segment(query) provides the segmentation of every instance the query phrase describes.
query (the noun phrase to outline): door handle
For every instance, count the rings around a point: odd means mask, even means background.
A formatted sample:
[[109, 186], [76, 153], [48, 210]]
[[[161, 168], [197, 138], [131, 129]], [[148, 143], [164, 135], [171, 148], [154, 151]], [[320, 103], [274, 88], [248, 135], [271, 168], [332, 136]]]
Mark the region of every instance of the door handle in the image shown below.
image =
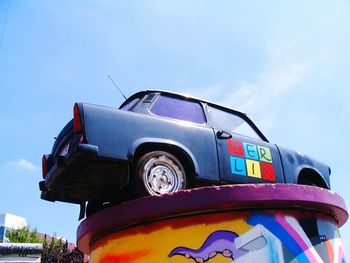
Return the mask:
[[220, 139], [228, 139], [232, 138], [232, 135], [229, 133], [222, 130], [218, 130], [220, 131], [217, 131], [217, 137]]

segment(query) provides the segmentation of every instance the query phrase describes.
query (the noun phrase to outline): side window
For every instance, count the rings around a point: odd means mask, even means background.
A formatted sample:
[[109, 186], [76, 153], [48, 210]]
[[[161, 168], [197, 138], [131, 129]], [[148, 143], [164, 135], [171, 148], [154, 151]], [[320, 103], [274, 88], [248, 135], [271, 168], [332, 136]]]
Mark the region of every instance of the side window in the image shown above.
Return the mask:
[[150, 111], [154, 114], [160, 116], [191, 122], [199, 124], [204, 124], [205, 120], [204, 113], [202, 107], [199, 103], [193, 101], [180, 99], [172, 97], [164, 96], [159, 96], [156, 100], [151, 107]]
[[140, 98], [136, 98], [132, 100], [121, 108], [121, 110], [130, 111], [133, 109], [140, 100]]
[[213, 128], [217, 129], [221, 129], [225, 131], [240, 134], [244, 136], [250, 137], [255, 139], [262, 140], [260, 137], [250, 125], [242, 118], [230, 112], [215, 108], [208, 105], [208, 112], [210, 120], [211, 123]]

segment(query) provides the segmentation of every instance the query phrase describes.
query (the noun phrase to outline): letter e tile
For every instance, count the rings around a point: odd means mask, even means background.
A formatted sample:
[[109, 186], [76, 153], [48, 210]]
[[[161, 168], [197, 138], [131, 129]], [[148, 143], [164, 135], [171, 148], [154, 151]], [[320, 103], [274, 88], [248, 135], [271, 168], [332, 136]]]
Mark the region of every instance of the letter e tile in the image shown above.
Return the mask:
[[259, 157], [257, 147], [255, 144], [251, 144], [249, 143], [243, 142], [243, 144], [245, 156], [247, 158], [255, 160], [259, 160]]

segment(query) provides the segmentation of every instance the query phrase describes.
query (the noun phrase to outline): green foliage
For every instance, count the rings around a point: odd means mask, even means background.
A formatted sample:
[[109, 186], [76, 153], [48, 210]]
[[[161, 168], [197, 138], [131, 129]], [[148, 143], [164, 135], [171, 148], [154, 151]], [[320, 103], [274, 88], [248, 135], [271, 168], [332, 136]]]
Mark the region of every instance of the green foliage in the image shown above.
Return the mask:
[[32, 230], [31, 231], [29, 227], [22, 227], [24, 228], [16, 229], [6, 229], [6, 236], [12, 244], [13, 243], [43, 243], [37, 231], [37, 229]]
[[78, 248], [76, 248], [72, 251], [68, 251], [68, 243], [67, 241], [63, 242], [62, 241], [61, 239], [57, 239], [53, 237], [52, 238], [49, 243], [45, 238], [43, 245], [43, 251], [41, 259], [42, 262], [51, 263], [83, 263], [84, 261], [84, 257], [83, 253], [78, 250]]
[[28, 226], [17, 230], [11, 229], [6, 229], [6, 236], [11, 243], [43, 243], [43, 249], [41, 257], [41, 262], [52, 263], [84, 263], [84, 256], [82, 252], [81, 253], [77, 247], [72, 251], [68, 251], [68, 242], [56, 238], [55, 236], [47, 239], [46, 234], [44, 239], [42, 240], [39, 235], [37, 229], [31, 230]]

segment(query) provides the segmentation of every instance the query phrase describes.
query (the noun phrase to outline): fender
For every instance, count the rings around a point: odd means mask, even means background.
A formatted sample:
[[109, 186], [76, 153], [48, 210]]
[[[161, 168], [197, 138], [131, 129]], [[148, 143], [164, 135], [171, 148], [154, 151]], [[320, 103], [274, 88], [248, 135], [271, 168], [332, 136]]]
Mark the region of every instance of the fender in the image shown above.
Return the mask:
[[194, 168], [195, 176], [199, 176], [199, 169], [197, 161], [191, 150], [182, 144], [172, 140], [156, 138], [147, 137], [143, 137], [136, 140], [132, 143], [128, 150], [127, 157], [130, 163], [133, 161], [135, 153], [140, 146], [147, 144], [160, 145], [171, 146], [180, 150], [186, 154], [188, 155], [192, 162]]
[[282, 147], [278, 147], [280, 154], [286, 181], [286, 183], [292, 183], [297, 184], [299, 180], [300, 174], [303, 174], [303, 171], [307, 171], [311, 172], [311, 176], [313, 175], [317, 175], [317, 180], [319, 180], [330, 190], [330, 168], [326, 165], [316, 160], [298, 152], [293, 150], [287, 149]]

